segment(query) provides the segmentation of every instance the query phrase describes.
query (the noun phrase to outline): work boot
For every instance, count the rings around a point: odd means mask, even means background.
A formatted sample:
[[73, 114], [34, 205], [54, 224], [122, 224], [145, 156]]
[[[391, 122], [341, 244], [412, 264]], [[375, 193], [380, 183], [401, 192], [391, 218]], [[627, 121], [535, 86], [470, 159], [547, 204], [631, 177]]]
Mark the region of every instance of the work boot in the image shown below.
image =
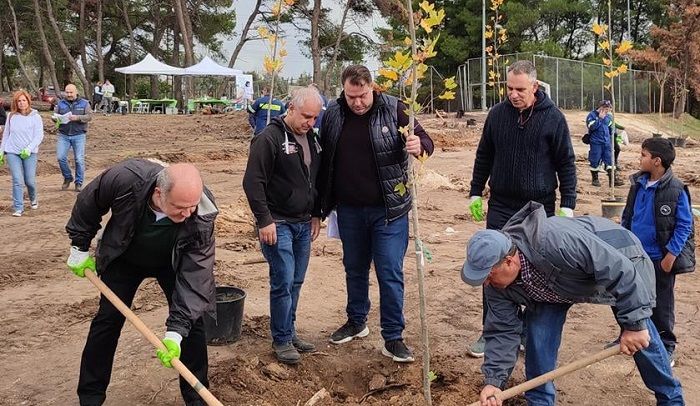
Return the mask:
[[289, 364], [297, 364], [300, 360], [301, 357], [298, 351], [291, 342], [290, 343], [279, 345], [273, 343], [273, 348], [276, 354], [277, 359], [280, 363]]
[[83, 186], [82, 183], [76, 183], [75, 186], [75, 191], [77, 192], [81, 192], [83, 190]]
[[592, 182], [592, 186], [600, 187], [601, 185], [601, 184], [598, 178], [598, 171], [596, 170], [591, 170]]
[[316, 346], [312, 343], [306, 341], [302, 339], [295, 334], [292, 339], [292, 343], [295, 348], [296, 348], [298, 352], [303, 353], [311, 353], [316, 352]]
[[67, 190], [70, 185], [70, 183], [73, 181], [69, 179], [64, 179], [64, 181], [61, 187], [61, 190]]

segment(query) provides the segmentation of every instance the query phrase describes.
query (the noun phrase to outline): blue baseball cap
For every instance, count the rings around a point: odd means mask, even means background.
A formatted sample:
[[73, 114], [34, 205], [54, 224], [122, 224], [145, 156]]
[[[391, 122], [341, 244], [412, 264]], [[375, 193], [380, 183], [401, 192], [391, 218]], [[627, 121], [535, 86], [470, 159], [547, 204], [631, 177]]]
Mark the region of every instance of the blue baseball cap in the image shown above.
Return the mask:
[[463, 265], [461, 276], [463, 281], [468, 284], [474, 286], [482, 285], [487, 278], [493, 266], [506, 256], [512, 247], [512, 243], [510, 238], [502, 232], [495, 230], [482, 230], [475, 233], [467, 244], [466, 255], [466, 259]]

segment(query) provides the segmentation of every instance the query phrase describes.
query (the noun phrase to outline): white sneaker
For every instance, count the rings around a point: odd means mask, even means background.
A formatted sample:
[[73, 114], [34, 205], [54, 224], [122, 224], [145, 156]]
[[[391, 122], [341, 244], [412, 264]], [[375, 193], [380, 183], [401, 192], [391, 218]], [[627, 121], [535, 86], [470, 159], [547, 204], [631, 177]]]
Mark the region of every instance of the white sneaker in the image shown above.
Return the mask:
[[17, 217], [21, 217], [22, 215], [22, 211], [15, 211], [12, 215], [12, 216]]
[[39, 208], [38, 200], [37, 202], [36, 200], [31, 202], [30, 208], [35, 210]]

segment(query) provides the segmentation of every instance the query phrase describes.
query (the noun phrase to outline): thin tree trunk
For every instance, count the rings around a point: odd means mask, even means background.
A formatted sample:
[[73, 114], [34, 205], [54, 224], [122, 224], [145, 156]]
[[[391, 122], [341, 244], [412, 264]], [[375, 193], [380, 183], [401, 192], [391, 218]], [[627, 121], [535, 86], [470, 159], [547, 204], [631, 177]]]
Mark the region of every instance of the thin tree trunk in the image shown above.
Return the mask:
[[[190, 34], [191, 30], [191, 22], [189, 28], [186, 19], [189, 20], [189, 16], [186, 16], [187, 10], [186, 4], [184, 0], [174, 0], [174, 7], [176, 14], [177, 21], [181, 34], [182, 41], [185, 53], [185, 60], [186, 66], [192, 66], [194, 63], [194, 58], [191, 38]], [[192, 87], [192, 82], [191, 77], [186, 78], [187, 86], [187, 95], [188, 99], [192, 97], [194, 93], [194, 89]]]
[[[130, 65], [133, 65], [135, 62], [135, 38], [131, 24], [128, 11], [128, 6], [126, 0], [122, 0], [122, 4], [124, 20], [128, 30], [129, 34], [129, 57]], [[134, 85], [133, 75], [129, 75], [128, 84], [128, 93], [129, 97], [134, 97]]]
[[324, 93], [330, 92], [330, 77], [331, 73], [334, 69], [336, 64], [341, 42], [343, 36], [345, 23], [349, 11], [352, 4], [353, 4], [354, 0], [348, 0], [344, 8], [337, 36], [331, 61], [330, 61], [326, 67], [326, 72], [324, 80]]
[[[36, 24], [39, 32], [42, 45], [42, 49], [44, 57], [49, 66], [48, 67], [56, 94], [60, 94], [60, 85], [57, 78], [55, 64], [49, 48], [44, 29], [38, 0], [33, 0], [33, 4]], [[17, 44], [17, 49], [19, 52], [19, 39], [17, 31], [17, 23], [15, 18], [15, 32]], [[14, 9], [12, 9], [13, 17], [14, 19]], [[21, 61], [21, 57], [17, 59]], [[38, 95], [38, 90], [35, 91]]]
[[313, 0], [313, 8], [311, 22], [311, 49], [313, 68], [312, 78], [313, 82], [318, 84], [321, 78], [321, 52], [319, 42], [319, 26], [321, 11], [321, 0]]
[[[89, 82], [92, 80], [92, 76], [91, 67], [87, 60], [85, 38], [85, 0], [80, 0], [79, 23], [79, 28], [78, 35], [80, 43], [80, 50], [82, 66], [85, 72]], [[84, 96], [93, 103], [93, 92], [89, 90], [92, 88], [86, 88]], [[93, 85], [90, 82], [90, 87]]]
[[[263, 0], [257, 0], [253, 10], [249, 16], [243, 29], [241, 32], [239, 41], [236, 46], [229, 60], [228, 65], [229, 68], [233, 68], [241, 51], [243, 47], [250, 39], [248, 36], [248, 32], [249, 32], [257, 16], [260, 12], [260, 8]], [[224, 91], [226, 86], [226, 81], [223, 81], [218, 89], [217, 93], [221, 95]]]
[[[57, 23], [52, 9], [51, 0], [46, 0], [47, 13], [50, 23], [53, 28], [56, 40], [73, 70], [73, 73], [78, 77], [82, 84], [85, 93], [90, 89], [90, 84], [68, 49], [63, 38], [62, 32]], [[59, 94], [58, 89], [56, 94]]]
[[104, 58], [102, 48], [102, 17], [103, 11], [102, 4], [103, 6], [102, 0], [96, 0], [96, 50], [98, 73], [98, 80], [103, 83], [105, 79], [104, 72]]
[[[173, 47], [171, 63], [174, 66], [180, 66], [180, 32], [178, 24], [173, 24]], [[182, 86], [182, 76], [173, 76], [173, 81], [175, 94], [174, 98], [178, 100], [178, 103], [182, 106], [184, 111], [186, 105], [183, 97]]]
[[[17, 21], [16, 14], [13, 6], [11, 0], [7, 0], [11, 13], [13, 20], [13, 25], [10, 27], [12, 31], [13, 40], [15, 44], [15, 50], [17, 54], [18, 63], [22, 72], [30, 87], [31, 91], [35, 94], [39, 93], [35, 83], [29, 78], [28, 72], [25, 66], [21, 57], [19, 35], [18, 36]], [[9, 82], [9, 76], [8, 78], [8, 87], [13, 88]]]

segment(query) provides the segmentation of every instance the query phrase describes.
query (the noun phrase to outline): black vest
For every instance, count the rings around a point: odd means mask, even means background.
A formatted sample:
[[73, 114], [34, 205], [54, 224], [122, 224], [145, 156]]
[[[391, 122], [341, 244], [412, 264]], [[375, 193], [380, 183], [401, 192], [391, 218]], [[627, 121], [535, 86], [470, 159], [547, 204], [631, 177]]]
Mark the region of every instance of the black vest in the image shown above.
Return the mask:
[[[656, 187], [654, 197], [654, 216], [657, 242], [664, 256], [667, 251], [665, 247], [672, 237], [675, 227], [675, 216], [678, 200], [681, 193], [686, 193], [692, 208], [691, 197], [687, 187], [678, 179], [674, 177], [671, 168], [668, 168]], [[678, 274], [693, 272], [695, 268], [694, 218], [689, 237], [673, 265], [671, 273]], [[634, 204], [640, 185], [637, 181], [642, 173], [636, 173], [631, 180], [632, 184], [627, 199], [623, 215], [627, 218], [626, 225], [631, 230], [631, 222], [634, 212]]]
[[[70, 112], [74, 115], [85, 115], [87, 107], [89, 105], [87, 100], [80, 98], [71, 102], [64, 99], [60, 100], [57, 106], [58, 110], [58, 114], [62, 115]], [[59, 125], [58, 131], [61, 134], [69, 136], [84, 134], [87, 132], [87, 123], [79, 121], [71, 121], [67, 123]]]

